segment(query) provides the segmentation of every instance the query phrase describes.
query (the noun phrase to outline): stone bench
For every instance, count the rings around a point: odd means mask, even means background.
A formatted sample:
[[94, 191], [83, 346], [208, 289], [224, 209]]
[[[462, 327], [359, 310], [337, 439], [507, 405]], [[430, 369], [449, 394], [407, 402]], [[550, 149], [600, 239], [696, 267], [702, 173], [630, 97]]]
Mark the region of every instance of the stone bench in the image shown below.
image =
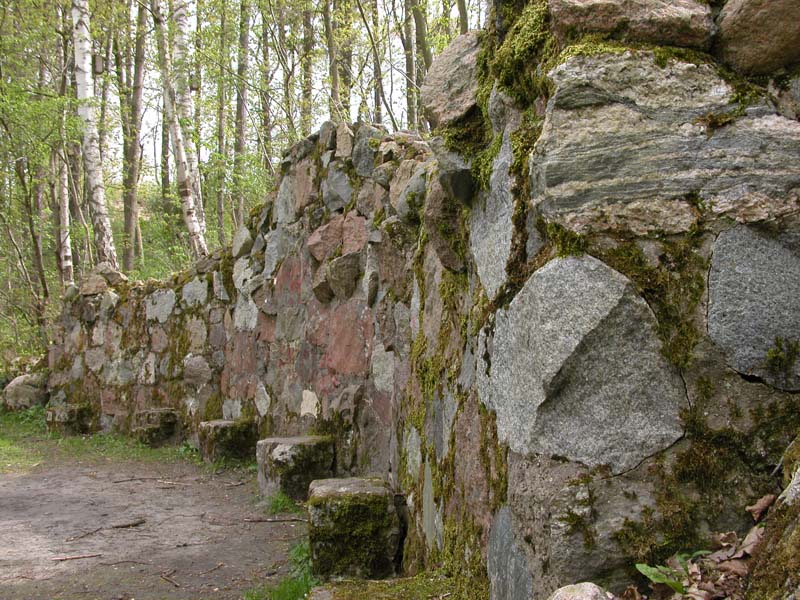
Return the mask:
[[302, 436], [283, 438], [268, 438], [258, 441], [256, 448], [256, 457], [258, 465], [258, 482], [260, 491], [263, 496], [269, 496], [281, 492], [296, 501], [306, 501], [309, 485], [313, 480], [333, 477], [334, 473], [335, 448], [333, 438], [326, 436]]
[[162, 408], [139, 411], [134, 413], [131, 424], [131, 435], [140, 442], [153, 446], [167, 443], [175, 438], [180, 433], [180, 414], [174, 409]]
[[222, 458], [246, 459], [251, 457], [257, 442], [258, 432], [254, 421], [245, 419], [235, 420], [220, 420], [201, 422], [198, 430], [201, 454], [204, 460], [210, 462]]
[[394, 494], [387, 484], [379, 478], [318, 479], [310, 484], [308, 505], [309, 519], [309, 534], [313, 574], [324, 581], [333, 578], [355, 577], [362, 578], [381, 578], [393, 575], [400, 542], [400, 523], [394, 501]]

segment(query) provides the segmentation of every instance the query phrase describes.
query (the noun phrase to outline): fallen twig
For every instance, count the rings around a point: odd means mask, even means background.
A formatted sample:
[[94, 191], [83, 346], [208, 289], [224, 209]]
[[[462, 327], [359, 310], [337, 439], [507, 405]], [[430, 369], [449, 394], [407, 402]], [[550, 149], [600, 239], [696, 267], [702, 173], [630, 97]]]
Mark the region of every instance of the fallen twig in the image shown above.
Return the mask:
[[140, 518], [133, 521], [124, 523], [116, 524], [111, 525], [110, 528], [115, 529], [122, 529], [136, 527], [142, 525], [146, 522], [146, 519]]
[[270, 518], [264, 517], [248, 517], [243, 519], [245, 522], [252, 523], [270, 523], [293, 522], [307, 522], [307, 519], [299, 517], [274, 517]]
[[68, 538], [64, 541], [70, 542], [85, 538], [106, 529], [120, 529], [131, 528], [139, 526], [147, 521], [143, 518], [135, 520], [135, 521], [117, 524], [113, 524], [107, 527], [101, 527], [79, 535]]
[[171, 570], [173, 571], [166, 572], [162, 572], [160, 575], [161, 578], [166, 581], [170, 583], [177, 588], [178, 588], [182, 587], [177, 582], [173, 580], [170, 576], [175, 573], [175, 569]]
[[80, 535], [75, 536], [68, 538], [65, 539], [66, 542], [70, 542], [82, 539], [100, 531], [104, 528], [101, 527], [94, 530], [85, 533]]
[[185, 542], [179, 543], [175, 545], [176, 548], [189, 547], [194, 546], [205, 545], [209, 543], [210, 542], [207, 541], [203, 542]]
[[58, 557], [54, 557], [50, 559], [51, 561], [58, 562], [74, 560], [85, 559], [97, 557], [101, 557], [103, 555], [100, 553], [93, 554], [89, 554], [70, 556]]
[[245, 485], [246, 482], [244, 481], [238, 481], [240, 482], [235, 482], [226, 484], [226, 487], [231, 488], [240, 486]]
[[116, 566], [116, 565], [128, 563], [144, 565], [149, 565], [149, 563], [133, 560], [122, 560], [109, 563], [99, 563], [98, 566]]
[[198, 573], [198, 576], [205, 575], [217, 570], [225, 566], [224, 563], [220, 562], [214, 567], [205, 571]]

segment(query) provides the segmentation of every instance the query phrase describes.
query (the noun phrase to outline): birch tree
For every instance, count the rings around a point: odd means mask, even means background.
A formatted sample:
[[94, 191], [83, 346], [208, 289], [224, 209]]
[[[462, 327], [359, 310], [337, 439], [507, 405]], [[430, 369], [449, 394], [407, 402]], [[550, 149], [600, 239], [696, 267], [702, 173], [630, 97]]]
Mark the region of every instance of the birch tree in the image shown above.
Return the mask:
[[189, 21], [188, 0], [178, 0], [173, 4], [172, 21], [174, 25], [173, 64], [172, 73], [175, 78], [175, 104], [177, 109], [179, 126], [183, 129], [184, 148], [187, 164], [188, 174], [193, 193], [197, 221], [203, 234], [206, 230], [198, 157], [195, 151], [194, 139], [198, 134], [192, 125], [195, 118], [195, 106], [190, 83], [190, 75], [192, 71], [191, 58], [189, 54]]
[[145, 60], [145, 29], [147, 21], [146, 7], [140, 4], [137, 10], [135, 40], [131, 52], [130, 25], [131, 15], [126, 15], [125, 39], [121, 40], [118, 32], [114, 39], [114, 53], [118, 84], [118, 91], [123, 138], [123, 196], [124, 218], [123, 256], [123, 270], [129, 271], [133, 270], [138, 220], [138, 207], [137, 194], [141, 157], [139, 129], [142, 113], [142, 100]]
[[176, 92], [172, 82], [173, 72], [169, 50], [167, 43], [166, 28], [161, 8], [161, 0], [151, 0], [151, 8], [154, 23], [164, 99], [165, 118], [169, 125], [176, 168], [178, 191], [180, 197], [183, 216], [189, 235], [190, 246], [195, 257], [204, 257], [208, 252], [204, 232], [199, 222], [183, 134], [178, 118], [176, 106]]
[[99, 138], [95, 108], [93, 102], [93, 82], [90, 25], [88, 6], [88, 0], [72, 0], [73, 41], [78, 107], [78, 112], [84, 124], [82, 147], [91, 216], [98, 260], [109, 262], [114, 269], [119, 268], [106, 201], [102, 167], [100, 155]]
[[245, 138], [247, 91], [247, 81], [249, 66], [250, 0], [241, 0], [237, 62], [237, 78], [236, 85], [237, 95], [235, 121], [234, 163], [233, 170], [234, 184], [236, 192], [236, 202], [234, 216], [235, 227], [240, 227], [243, 223], [245, 206], [244, 185]]

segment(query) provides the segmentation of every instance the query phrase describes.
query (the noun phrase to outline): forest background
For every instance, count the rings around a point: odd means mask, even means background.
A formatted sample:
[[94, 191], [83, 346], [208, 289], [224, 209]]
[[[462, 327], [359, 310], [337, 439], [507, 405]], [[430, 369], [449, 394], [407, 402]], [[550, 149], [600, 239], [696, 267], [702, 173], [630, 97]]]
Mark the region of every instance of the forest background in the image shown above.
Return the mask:
[[0, 0], [0, 373], [12, 374], [44, 352], [65, 291], [99, 262], [107, 261], [134, 279], [162, 278], [230, 242], [232, 234], [273, 187], [282, 151], [317, 128], [323, 120], [380, 122], [389, 130], [429, 130], [420, 108], [419, 90], [435, 55], [460, 33], [483, 26], [486, 0]]

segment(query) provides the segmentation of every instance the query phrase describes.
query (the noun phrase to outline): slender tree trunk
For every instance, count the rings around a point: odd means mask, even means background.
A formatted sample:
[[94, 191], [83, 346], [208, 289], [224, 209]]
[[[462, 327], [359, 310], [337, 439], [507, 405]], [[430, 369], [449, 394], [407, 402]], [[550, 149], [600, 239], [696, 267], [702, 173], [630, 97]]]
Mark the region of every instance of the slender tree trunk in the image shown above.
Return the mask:
[[177, 174], [178, 191], [181, 201], [183, 216], [189, 235], [191, 249], [197, 259], [208, 254], [204, 233], [198, 220], [182, 130], [179, 123], [176, 105], [176, 93], [172, 83], [172, 66], [167, 44], [165, 23], [161, 11], [160, 0], [151, 0], [151, 8], [155, 29], [158, 51], [158, 56], [165, 99], [166, 118], [169, 124], [173, 145]]
[[[418, 50], [423, 59], [425, 72], [430, 69], [433, 59], [432, 53], [429, 42], [428, 37], [427, 23], [425, 14], [420, 6], [419, 0], [410, 0], [411, 7], [415, 25], [415, 35]], [[416, 83], [421, 85], [421, 80]]]
[[[381, 102], [383, 102], [386, 108], [394, 129], [396, 130], [398, 126], [392, 110], [384, 95], [382, 83], [381, 58], [374, 33], [371, 29], [365, 10], [360, 0], [355, 0], [363, 25], [370, 43], [373, 57], [374, 82], [375, 118], [376, 122], [381, 122], [380, 111]], [[377, 12], [377, 4], [370, 4], [373, 9]], [[373, 16], [373, 24], [376, 20], [376, 13]]]
[[[138, 223], [138, 207], [137, 194], [139, 175], [141, 165], [140, 130], [145, 54], [145, 30], [147, 18], [146, 6], [138, 5], [134, 58], [131, 72], [129, 57], [131, 52], [125, 51], [126, 57], [123, 62], [122, 53], [119, 49], [116, 54], [117, 74], [119, 85], [120, 110], [123, 134], [123, 196], [124, 218], [123, 257], [123, 270], [130, 272], [134, 268], [136, 230]], [[126, 40], [126, 46], [131, 44]]]
[[302, 42], [303, 54], [301, 59], [302, 64], [301, 116], [300, 120], [302, 135], [306, 136], [311, 132], [312, 122], [313, 58], [313, 53], [315, 41], [313, 26], [313, 15], [311, 7], [308, 0], [305, 1], [303, 12], [303, 38]]
[[287, 23], [286, 8], [284, 1], [280, 0], [278, 11], [278, 49], [283, 75], [283, 100], [287, 131], [289, 142], [294, 142], [297, 138], [294, 113], [295, 101], [292, 87], [294, 62], [290, 60], [286, 34]]
[[272, 171], [271, 155], [272, 151], [272, 126], [273, 128], [272, 115], [270, 85], [272, 80], [270, 69], [270, 46], [268, 21], [266, 13], [262, 10], [261, 15], [262, 20], [261, 41], [262, 58], [261, 71], [261, 90], [260, 94], [261, 112], [261, 123], [263, 146], [263, 162], [264, 166], [267, 170]]
[[[58, 203], [58, 252], [62, 283], [65, 288], [74, 283], [74, 274], [71, 243], [69, 198], [67, 166], [63, 156], [54, 153], [54, 167], [56, 174], [56, 195]], [[62, 116], [62, 141], [65, 136], [64, 120]]]
[[110, 63], [110, 58], [112, 37], [110, 33], [106, 38], [103, 48], [103, 56], [96, 56], [99, 72], [97, 75], [101, 78], [100, 83], [100, 112], [98, 126], [99, 147], [101, 163], [105, 164], [107, 145], [106, 141], [108, 126], [108, 106], [109, 78], [105, 74], [105, 69]]
[[377, 40], [381, 39], [380, 32], [380, 22], [378, 6], [378, 0], [372, 0], [370, 4], [370, 9], [372, 20], [372, 31], [370, 35], [370, 39], [373, 50], [373, 71], [374, 85], [373, 89], [374, 97], [374, 116], [373, 121], [377, 123], [382, 123], [382, 111], [381, 104], [384, 100], [382, 67], [381, 65], [382, 53]]
[[223, 2], [220, 8], [220, 55], [217, 88], [217, 143], [216, 180], [216, 214], [217, 236], [221, 247], [226, 246], [225, 223], [225, 211], [227, 158], [226, 135], [226, 117], [227, 113], [226, 98], [226, 70], [228, 65], [226, 4]]
[[143, 241], [141, 227], [141, 223], [137, 220], [136, 233], [136, 254], [139, 259], [143, 264], [145, 259]]
[[70, 200], [70, 213], [72, 222], [79, 224], [82, 233], [80, 237], [82, 245], [73, 248], [73, 265], [79, 265], [80, 276], [94, 264], [91, 229], [86, 219], [84, 211], [84, 194], [80, 184], [82, 169], [80, 145], [70, 141], [67, 145], [68, 177]]
[[195, 202], [196, 219], [204, 235], [206, 229], [199, 168], [198, 156], [195, 150], [195, 141], [200, 134], [194, 127], [195, 109], [194, 100], [190, 84], [190, 77], [192, 69], [188, 38], [190, 32], [188, 14], [188, 0], [178, 0], [173, 4], [172, 19], [174, 26], [174, 31], [172, 65], [172, 71], [175, 78], [175, 100], [179, 125], [183, 131], [182, 136], [185, 141], [184, 146], [190, 182]]
[[41, 292], [40, 301], [43, 305], [42, 320], [43, 326], [45, 317], [44, 311], [50, 295], [48, 283], [45, 270], [41, 229], [44, 218], [44, 193], [45, 173], [43, 168], [37, 172], [33, 188], [33, 205], [28, 207], [28, 225], [32, 243], [32, 250], [34, 266], [39, 280], [39, 285]]
[[[197, 97], [194, 103], [194, 131], [198, 133], [195, 136], [195, 151], [198, 161], [202, 153], [202, 142], [200, 134], [201, 130], [201, 103], [200, 101], [202, 89], [202, 63], [200, 59], [202, 48], [202, 37], [201, 33], [203, 25], [201, 10], [201, 0], [197, 0], [196, 21], [196, 25], [194, 38], [195, 42], [194, 65], [194, 69], [191, 88]], [[202, 194], [198, 197], [204, 198], [203, 189], [203, 180], [201, 174], [198, 179]]]
[[88, 0], [72, 0], [73, 39], [77, 93], [79, 104], [78, 112], [84, 123], [83, 148], [84, 162], [89, 190], [89, 199], [93, 223], [95, 244], [99, 261], [108, 261], [114, 269], [118, 268], [117, 258], [105, 196], [105, 189], [100, 158], [97, 122], [94, 107], [91, 101], [91, 92], [93, 85], [91, 58], [91, 40], [89, 30]]
[[350, 121], [351, 109], [351, 99], [353, 80], [353, 33], [352, 16], [353, 8], [351, 0], [334, 0], [334, 21], [333, 26], [334, 34], [337, 38], [337, 64], [339, 72], [339, 95], [343, 114], [346, 121]]
[[461, 34], [466, 34], [469, 30], [469, 17], [468, 13], [466, 0], [457, 0], [457, 3], [459, 15], [459, 29]]
[[234, 215], [234, 223], [237, 228], [243, 224], [245, 207], [244, 177], [245, 143], [245, 127], [247, 95], [247, 81], [249, 66], [249, 46], [250, 12], [249, 0], [241, 0], [240, 7], [239, 37], [238, 44], [237, 67], [237, 80], [236, 84], [237, 94], [235, 122], [234, 161], [233, 172], [236, 200]]
[[[74, 275], [70, 223], [69, 189], [66, 135], [66, 126], [67, 112], [65, 107], [62, 111], [60, 119], [60, 143], [57, 149], [52, 153], [52, 161], [55, 183], [55, 197], [58, 217], [57, 234], [57, 249], [61, 281], [64, 288], [74, 283]], [[61, 97], [65, 97], [68, 89], [67, 58], [67, 37], [64, 36], [57, 40], [56, 49], [56, 67], [61, 75], [58, 92]], [[66, 20], [61, 7], [56, 8], [57, 22], [62, 23]]]
[[401, 41], [404, 49], [405, 65], [405, 76], [406, 104], [408, 127], [412, 129], [418, 129], [417, 116], [417, 102], [416, 69], [415, 58], [416, 60], [414, 32], [411, 4], [411, 0], [404, 0], [404, 11]]
[[444, 36], [445, 39], [449, 41], [452, 37], [451, 28], [451, 22], [450, 15], [452, 7], [450, 0], [442, 0], [442, 15], [440, 20]]
[[334, 21], [332, 17], [332, 0], [324, 0], [324, 5], [323, 20], [328, 52], [328, 58], [330, 85], [329, 112], [332, 120], [349, 120], [343, 118], [343, 108], [340, 101], [339, 82], [339, 71], [337, 54], [336, 33], [334, 27]]
[[165, 207], [171, 212], [171, 207], [168, 201], [171, 193], [170, 164], [169, 157], [170, 153], [169, 124], [167, 117], [167, 98], [164, 94], [162, 105], [161, 142], [160, 165], [160, 174], [162, 198]]

